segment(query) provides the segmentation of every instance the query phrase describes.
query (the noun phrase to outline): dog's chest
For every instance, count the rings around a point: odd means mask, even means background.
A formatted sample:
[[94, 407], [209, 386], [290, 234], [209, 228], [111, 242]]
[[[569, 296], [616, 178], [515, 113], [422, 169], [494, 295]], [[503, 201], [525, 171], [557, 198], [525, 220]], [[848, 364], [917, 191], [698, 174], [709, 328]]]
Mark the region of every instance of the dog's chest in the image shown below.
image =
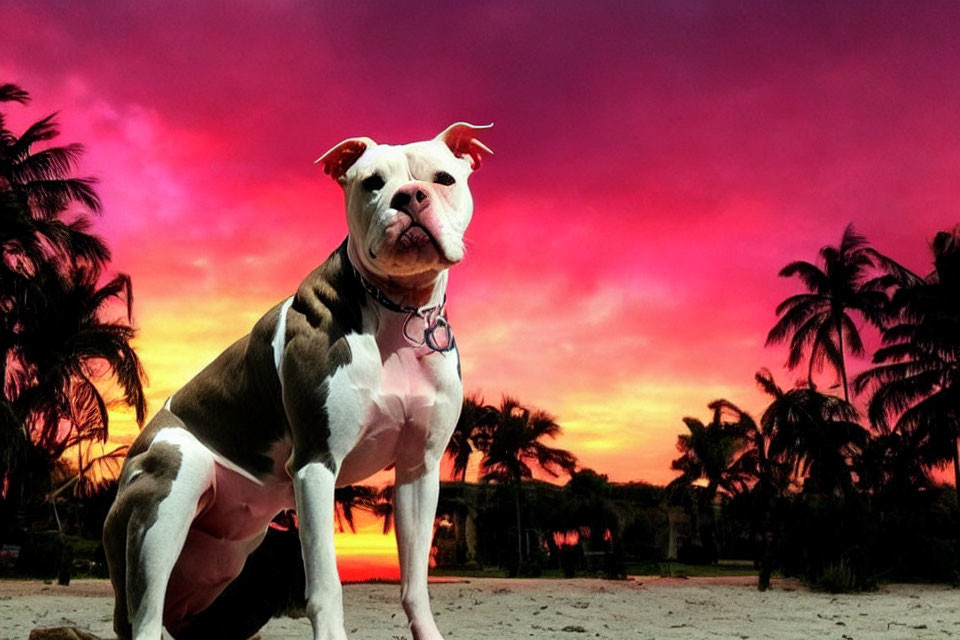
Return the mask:
[[394, 462], [398, 444], [415, 442], [428, 443], [435, 426], [436, 409], [460, 402], [461, 391], [455, 351], [440, 353], [425, 347], [412, 347], [404, 338], [395, 318], [388, 318], [375, 329], [345, 337], [350, 350], [350, 361], [340, 368], [327, 380], [328, 392], [326, 407], [329, 423], [332, 452], [343, 456], [337, 482], [341, 486], [358, 482]]

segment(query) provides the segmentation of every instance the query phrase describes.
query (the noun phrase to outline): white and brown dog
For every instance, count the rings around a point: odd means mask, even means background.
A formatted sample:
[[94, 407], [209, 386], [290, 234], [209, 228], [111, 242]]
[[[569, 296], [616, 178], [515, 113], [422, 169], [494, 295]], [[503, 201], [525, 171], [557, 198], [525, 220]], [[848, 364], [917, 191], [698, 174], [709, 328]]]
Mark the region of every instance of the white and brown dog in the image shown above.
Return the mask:
[[301, 283], [295, 295], [275, 305], [255, 326], [170, 398], [134, 441], [122, 470], [117, 498], [104, 525], [104, 542], [116, 598], [114, 626], [121, 639], [156, 640], [165, 632], [175, 637], [218, 598], [262, 539], [271, 520], [284, 509], [297, 508], [305, 573], [307, 610], [315, 640], [345, 639], [341, 586], [337, 571], [333, 536], [334, 488], [358, 482], [394, 463], [396, 533], [401, 573], [401, 601], [415, 639], [442, 639], [430, 609], [427, 587], [428, 562], [439, 488], [439, 463], [458, 418], [462, 401], [459, 354], [444, 313], [447, 270], [464, 257], [463, 237], [474, 207], [466, 181], [488, 149], [475, 138], [480, 127], [458, 122], [432, 140], [399, 146], [379, 145], [369, 138], [348, 138], [317, 160], [344, 189], [349, 235], [339, 248]]

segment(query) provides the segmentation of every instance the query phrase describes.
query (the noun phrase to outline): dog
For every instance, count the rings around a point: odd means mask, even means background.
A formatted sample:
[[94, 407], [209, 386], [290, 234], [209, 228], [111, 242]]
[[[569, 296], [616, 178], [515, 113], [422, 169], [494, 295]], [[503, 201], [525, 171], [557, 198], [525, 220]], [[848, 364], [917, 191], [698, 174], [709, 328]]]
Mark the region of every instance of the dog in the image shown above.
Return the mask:
[[168, 399], [131, 445], [120, 476], [118, 494], [104, 524], [104, 545], [116, 601], [113, 624], [120, 639], [151, 640], [183, 632], [240, 574], [247, 556], [260, 544], [271, 520], [281, 511], [296, 507], [306, 584], [306, 608], [315, 640], [345, 640], [341, 592], [333, 538], [334, 488], [359, 482], [392, 464], [395, 468], [395, 525], [401, 576], [401, 602], [416, 640], [443, 640], [430, 608], [427, 584], [428, 565], [439, 486], [439, 463], [460, 414], [463, 390], [458, 346], [445, 315], [448, 270], [465, 256], [464, 235], [474, 210], [467, 179], [491, 150], [476, 138], [485, 127], [456, 122], [432, 140], [400, 145], [379, 144], [366, 137], [346, 139], [316, 160], [343, 188], [349, 235], [331, 255], [302, 281], [295, 294], [273, 307], [241, 338]]

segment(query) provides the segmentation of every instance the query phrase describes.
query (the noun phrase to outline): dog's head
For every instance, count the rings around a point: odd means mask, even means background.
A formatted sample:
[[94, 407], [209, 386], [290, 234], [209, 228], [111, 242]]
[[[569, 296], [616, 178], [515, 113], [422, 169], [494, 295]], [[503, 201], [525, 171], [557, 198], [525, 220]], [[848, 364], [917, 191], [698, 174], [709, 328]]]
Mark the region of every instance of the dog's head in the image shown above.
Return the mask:
[[316, 160], [344, 188], [348, 227], [357, 257], [369, 272], [386, 278], [407, 278], [438, 273], [463, 259], [465, 251], [463, 236], [472, 216], [473, 204], [467, 181], [472, 172], [480, 166], [482, 154], [492, 152], [475, 138], [480, 130], [490, 127], [457, 122], [432, 140], [401, 145], [378, 144], [366, 137], [346, 139]]

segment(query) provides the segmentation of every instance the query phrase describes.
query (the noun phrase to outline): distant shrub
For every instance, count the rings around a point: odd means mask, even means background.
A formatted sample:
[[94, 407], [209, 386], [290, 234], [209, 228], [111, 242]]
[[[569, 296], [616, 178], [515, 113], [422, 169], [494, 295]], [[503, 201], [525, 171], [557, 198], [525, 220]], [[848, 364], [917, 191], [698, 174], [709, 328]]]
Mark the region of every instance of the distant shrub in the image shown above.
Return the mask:
[[575, 577], [577, 569], [581, 563], [583, 555], [583, 550], [579, 543], [574, 545], [566, 544], [561, 546], [559, 552], [559, 560], [561, 569], [564, 577], [569, 578]]
[[717, 560], [715, 552], [705, 546], [685, 541], [679, 545], [677, 556], [677, 561], [684, 564], [706, 565], [715, 563]]
[[538, 547], [533, 547], [528, 552], [528, 554], [519, 565], [517, 575], [510, 577], [524, 577], [533, 578], [540, 577], [546, 567], [549, 558], [542, 548]]
[[664, 559], [664, 553], [669, 535], [669, 523], [665, 510], [658, 508], [646, 508], [638, 512], [624, 529], [620, 538], [622, 542], [624, 554], [635, 561], [644, 562], [658, 562]]
[[960, 584], [960, 518], [951, 489], [936, 488], [904, 497], [873, 496], [866, 494], [852, 494], [843, 498], [813, 494], [792, 497], [779, 502], [776, 515], [777, 529], [774, 542], [775, 564], [784, 575], [799, 577], [812, 586], [829, 591], [858, 591], [873, 589], [879, 581], [915, 581]]
[[69, 584], [70, 568], [73, 552], [70, 546], [57, 531], [42, 531], [26, 533], [15, 567], [16, 571], [20, 576], [43, 579], [51, 579], [56, 578], [64, 584]]
[[[854, 559], [844, 558], [836, 563], [826, 566], [815, 580], [810, 584], [813, 588], [830, 593], [839, 593], [867, 591], [877, 589], [877, 576], [870, 568], [868, 563]], [[857, 554], [855, 551], [850, 557], [855, 559]]]
[[[893, 565], [890, 574], [891, 579], [901, 581], [938, 582], [960, 586], [960, 538], [951, 538], [929, 535], [917, 535], [909, 539], [909, 544], [904, 545], [892, 555]], [[892, 547], [894, 541], [889, 541]]]
[[603, 571], [603, 578], [613, 580], [625, 580], [627, 576], [625, 558], [622, 545], [616, 542], [609, 551], [605, 552], [604, 556]]

